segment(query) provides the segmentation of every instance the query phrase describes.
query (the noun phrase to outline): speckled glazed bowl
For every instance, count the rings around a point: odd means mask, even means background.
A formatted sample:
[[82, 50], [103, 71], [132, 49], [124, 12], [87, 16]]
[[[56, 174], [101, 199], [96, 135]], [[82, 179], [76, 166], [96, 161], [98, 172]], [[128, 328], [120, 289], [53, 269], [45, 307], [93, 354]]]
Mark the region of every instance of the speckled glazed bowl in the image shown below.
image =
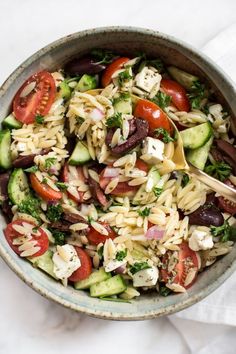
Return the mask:
[[[203, 79], [208, 79], [216, 90], [219, 100], [225, 104], [231, 112], [232, 116], [236, 116], [236, 109], [235, 90], [230, 80], [211, 60], [192, 48], [178, 40], [161, 33], [139, 28], [124, 27], [110, 27], [89, 30], [72, 34], [57, 41], [40, 50], [28, 59], [12, 73], [0, 89], [0, 120], [4, 118], [10, 110], [12, 99], [20, 86], [31, 74], [43, 69], [53, 70], [59, 68], [69, 59], [76, 55], [81, 55], [87, 52], [92, 48], [99, 47], [114, 49], [123, 54], [132, 54], [143, 51], [152, 56], [161, 58], [166, 62], [177, 66], [198, 75]], [[63, 305], [68, 308], [101, 318], [121, 320], [133, 320], [148, 319], [173, 313], [181, 310], [201, 300], [222, 284], [236, 268], [236, 245], [230, 253], [219, 260], [212, 266], [199, 275], [197, 282], [184, 294], [178, 294], [160, 298], [156, 293], [144, 295], [129, 303], [110, 302], [92, 298], [85, 292], [75, 290], [71, 287], [66, 288], [39, 270], [33, 268], [31, 264], [17, 256], [9, 247], [1, 230], [0, 245], [0, 255], [14, 272], [25, 282], [42, 295]], [[1, 216], [1, 229], [5, 226], [5, 219]]]

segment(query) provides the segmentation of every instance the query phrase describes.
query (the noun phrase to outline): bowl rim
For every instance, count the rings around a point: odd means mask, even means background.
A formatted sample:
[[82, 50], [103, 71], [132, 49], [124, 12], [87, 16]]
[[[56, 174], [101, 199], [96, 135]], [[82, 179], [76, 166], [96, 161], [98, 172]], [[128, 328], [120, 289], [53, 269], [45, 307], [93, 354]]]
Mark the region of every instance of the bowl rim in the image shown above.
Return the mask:
[[[64, 299], [58, 296], [51, 291], [46, 289], [32, 280], [30, 275], [23, 273], [19, 266], [14, 260], [6, 249], [0, 243], [0, 256], [15, 273], [21, 279], [35, 291], [46, 298], [54, 301], [59, 304], [71, 309], [88, 315], [94, 317], [102, 319], [121, 320], [142, 320], [155, 318], [164, 315], [168, 315], [184, 309], [198, 302], [207, 296], [215, 290], [233, 273], [236, 268], [236, 260], [232, 261], [229, 265], [226, 271], [222, 274], [213, 282], [194, 295], [188, 297], [180, 301], [175, 305], [170, 305], [163, 309], [152, 310], [148, 312], [140, 314], [127, 314], [116, 312], [104, 311], [100, 311], [93, 308], [88, 309]], [[150, 35], [154, 38], [160, 38], [167, 41], [173, 45], [177, 45], [192, 52], [196, 58], [200, 60], [207, 65], [221, 78], [225, 81], [228, 87], [232, 92], [236, 93], [236, 89], [232, 80], [216, 63], [207, 56], [187, 43], [172, 36], [161, 32], [140, 27], [126, 26], [107, 26], [88, 29], [70, 34], [52, 42], [35, 52], [18, 66], [8, 77], [3, 83], [0, 88], [0, 99], [5, 93], [11, 85], [11, 84], [37, 57], [50, 52], [52, 48], [57, 48], [68, 40], [76, 39], [81, 37], [97, 35], [106, 32], [115, 32], [120, 33], [125, 32], [138, 33], [142, 35]]]

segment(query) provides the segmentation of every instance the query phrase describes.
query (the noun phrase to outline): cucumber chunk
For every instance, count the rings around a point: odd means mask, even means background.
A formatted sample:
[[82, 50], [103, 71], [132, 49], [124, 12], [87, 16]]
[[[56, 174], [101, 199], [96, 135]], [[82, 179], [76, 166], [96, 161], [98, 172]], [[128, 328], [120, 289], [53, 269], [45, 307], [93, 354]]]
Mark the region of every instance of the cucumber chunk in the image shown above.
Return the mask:
[[74, 283], [74, 286], [76, 290], [88, 289], [93, 285], [97, 283], [99, 283], [108, 279], [111, 278], [111, 273], [106, 273], [103, 267], [98, 270], [93, 272], [88, 278]]
[[95, 76], [87, 75], [89, 74], [84, 74], [79, 81], [76, 87], [76, 90], [83, 92], [97, 88], [97, 78]]
[[53, 269], [54, 265], [52, 259], [53, 253], [51, 250], [47, 250], [43, 255], [36, 257], [29, 257], [28, 259], [33, 265], [35, 267], [39, 268], [54, 278], [57, 279], [56, 275], [54, 274]]
[[68, 100], [71, 96], [71, 90], [67, 82], [66, 81], [62, 81], [59, 86], [59, 93], [60, 97], [61, 97], [66, 100]]
[[71, 165], [81, 165], [91, 160], [91, 156], [87, 147], [86, 144], [80, 141], [78, 141], [71, 156], [70, 157], [68, 163]]
[[116, 275], [107, 280], [95, 284], [90, 287], [90, 293], [91, 297], [105, 297], [119, 294], [125, 291], [127, 287], [124, 280], [121, 275]]
[[8, 192], [10, 199], [12, 203], [18, 205], [30, 195], [30, 190], [26, 174], [23, 170], [24, 169], [15, 169], [12, 173], [9, 180], [8, 187]]
[[182, 139], [184, 148], [193, 149], [194, 149], [198, 148], [202, 146], [209, 140], [213, 133], [213, 131], [210, 123], [206, 121], [206, 123], [201, 124], [191, 128], [186, 129], [180, 132], [180, 135]]
[[193, 150], [190, 150], [188, 151], [186, 156], [187, 160], [188, 161], [193, 165], [203, 171], [208, 157], [211, 146], [213, 142], [213, 136], [211, 136], [209, 140], [201, 147]]
[[11, 135], [10, 130], [1, 130], [0, 133], [0, 167], [7, 169], [11, 167], [11, 155], [10, 151], [11, 139]]
[[147, 191], [151, 192], [152, 189], [157, 185], [161, 178], [159, 173], [156, 167], [154, 166], [149, 170], [148, 175], [148, 180], [147, 184], [142, 185], [138, 190], [133, 199], [133, 203], [135, 204], [139, 204], [140, 200], [144, 199], [142, 197], [145, 192], [146, 194], [146, 188], [150, 190]]
[[132, 103], [131, 96], [122, 98], [122, 96], [117, 98], [116, 97], [114, 104], [114, 108], [115, 112], [126, 114], [132, 114]]
[[13, 129], [17, 129], [21, 128], [23, 124], [17, 120], [16, 119], [13, 114], [12, 112], [10, 115], [9, 115], [3, 120], [2, 125], [4, 128]]
[[199, 79], [197, 76], [190, 74], [176, 67], [172, 66], [169, 66], [167, 70], [174, 79], [186, 89], [186, 90], [191, 91], [194, 85], [194, 82], [198, 81]]
[[138, 296], [140, 296], [140, 293], [134, 288], [129, 286], [124, 292], [119, 295], [120, 298], [126, 300], [130, 300]]

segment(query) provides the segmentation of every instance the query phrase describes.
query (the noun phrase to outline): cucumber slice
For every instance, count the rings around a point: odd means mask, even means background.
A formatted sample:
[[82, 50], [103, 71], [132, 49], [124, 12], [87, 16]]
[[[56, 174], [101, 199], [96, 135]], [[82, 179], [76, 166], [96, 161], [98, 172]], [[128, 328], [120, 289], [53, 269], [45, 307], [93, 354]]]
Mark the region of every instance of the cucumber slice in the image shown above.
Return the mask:
[[59, 93], [60, 97], [61, 97], [66, 100], [68, 100], [71, 96], [71, 90], [67, 82], [66, 81], [62, 81], [59, 86]]
[[148, 191], [151, 192], [153, 188], [154, 187], [155, 187], [160, 180], [160, 175], [156, 167], [154, 166], [149, 170], [148, 175], [148, 180], [147, 184], [142, 185], [138, 190], [133, 199], [133, 203], [135, 204], [139, 204], [140, 200], [144, 199], [142, 198], [143, 194], [146, 193], [146, 188], [149, 189], [147, 188], [151, 189]]
[[57, 279], [56, 275], [54, 273], [53, 269], [54, 265], [52, 259], [53, 253], [51, 250], [47, 250], [43, 255], [36, 257], [29, 257], [28, 259], [33, 265], [35, 267], [39, 268], [54, 278]]
[[30, 195], [30, 190], [26, 174], [24, 173], [23, 169], [15, 169], [12, 173], [9, 180], [8, 187], [8, 192], [10, 199], [12, 203], [18, 205]]
[[211, 146], [213, 142], [213, 136], [211, 136], [209, 140], [201, 147], [193, 150], [190, 150], [188, 151], [186, 156], [187, 160], [188, 161], [193, 165], [203, 171], [208, 157]]
[[88, 289], [89, 288], [93, 285], [97, 283], [99, 283], [108, 279], [111, 278], [111, 273], [106, 273], [103, 267], [98, 270], [93, 272], [88, 278], [74, 283], [74, 286], [76, 290]]
[[1, 130], [0, 133], [0, 167], [7, 169], [11, 167], [11, 155], [10, 151], [11, 139], [11, 135], [10, 130]]
[[78, 141], [71, 156], [70, 157], [68, 163], [71, 165], [81, 165], [91, 160], [91, 156], [87, 147], [86, 144], [80, 141]]
[[89, 90], [96, 89], [97, 87], [97, 78], [95, 76], [87, 75], [89, 74], [84, 74], [79, 81], [76, 87], [76, 91], [77, 90], [81, 92], [84, 92]]
[[130, 300], [140, 295], [140, 294], [135, 288], [131, 287], [127, 287], [127, 288], [124, 292], [119, 295], [120, 298], [126, 300]]
[[190, 74], [176, 67], [172, 66], [169, 66], [167, 70], [174, 79], [186, 89], [190, 92], [194, 85], [194, 82], [198, 81], [199, 79], [197, 76]]
[[107, 280], [95, 284], [90, 287], [90, 293], [91, 297], [105, 297], [114, 295], [119, 294], [125, 291], [127, 287], [124, 280], [121, 275], [116, 275]]
[[14, 129], [18, 129], [22, 127], [23, 124], [17, 120], [16, 119], [13, 114], [12, 112], [11, 114], [6, 117], [3, 121], [2, 124], [4, 128]]
[[213, 131], [210, 123], [206, 121], [206, 123], [201, 124], [191, 128], [186, 129], [180, 132], [180, 135], [182, 139], [184, 148], [193, 149], [194, 149], [198, 148], [202, 146], [209, 140], [213, 133]]
[[126, 97], [122, 98], [122, 95], [120, 99], [119, 96], [116, 100], [115, 98], [114, 108], [115, 112], [126, 114], [132, 114], [132, 104], [131, 95], [130, 97]]

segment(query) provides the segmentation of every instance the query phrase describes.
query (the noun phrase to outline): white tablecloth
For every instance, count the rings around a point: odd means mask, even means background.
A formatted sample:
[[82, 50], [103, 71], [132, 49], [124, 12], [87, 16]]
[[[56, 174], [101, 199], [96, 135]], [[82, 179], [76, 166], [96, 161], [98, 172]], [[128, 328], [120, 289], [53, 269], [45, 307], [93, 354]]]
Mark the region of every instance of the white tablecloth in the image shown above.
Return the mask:
[[[221, 311], [212, 311], [212, 317], [203, 316], [215, 303], [215, 299], [221, 299], [217, 304], [223, 306], [228, 305], [229, 298], [231, 308], [227, 307], [227, 313], [236, 313], [232, 302], [235, 293], [234, 276], [220, 289], [203, 302], [172, 317], [140, 322], [116, 322], [93, 319], [65, 309], [41, 297], [20, 281], [0, 259], [0, 276], [2, 280], [0, 290], [0, 354], [55, 354], [80, 353], [84, 352], [102, 354], [130, 353], [141, 354], [145, 353], [186, 354], [190, 353], [207, 354], [215, 353], [232, 354], [236, 352], [235, 328], [230, 326], [209, 324], [187, 320], [185, 318], [194, 318], [206, 322], [236, 324], [229, 321], [235, 316], [227, 316], [227, 321], [221, 315], [225, 310], [224, 306]], [[162, 31], [180, 38], [200, 48], [224, 29], [236, 22], [236, 0], [215, 1], [207, 0], [203, 2], [192, 0], [176, 1], [142, 0], [113, 2], [109, 0], [91, 1], [67, 0], [43, 0], [39, 1], [27, 0], [1, 0], [0, 5], [0, 30], [1, 60], [0, 83], [4, 80], [17, 65], [39, 48], [64, 35], [87, 28], [109, 25], [129, 25], [145, 27]], [[229, 71], [233, 68], [234, 63], [223, 60], [225, 44], [231, 41], [228, 33], [222, 44], [221, 59], [213, 41], [204, 48]], [[202, 317], [195, 318], [201, 313]]]

